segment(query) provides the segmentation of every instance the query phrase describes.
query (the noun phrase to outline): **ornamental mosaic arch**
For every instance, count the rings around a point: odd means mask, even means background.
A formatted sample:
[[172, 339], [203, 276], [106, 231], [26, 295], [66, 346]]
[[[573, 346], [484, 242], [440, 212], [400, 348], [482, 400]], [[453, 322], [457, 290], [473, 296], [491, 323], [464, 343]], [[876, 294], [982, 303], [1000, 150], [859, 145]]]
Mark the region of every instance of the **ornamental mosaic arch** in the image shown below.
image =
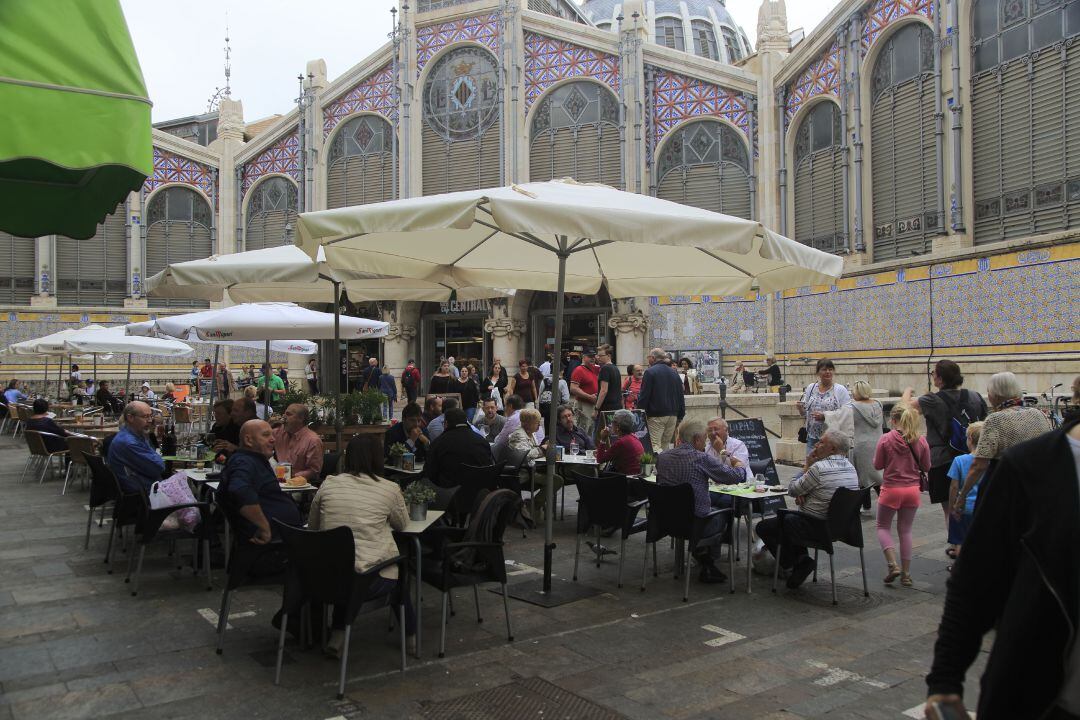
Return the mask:
[[261, 153], [253, 160], [244, 164], [242, 171], [241, 196], [245, 195], [250, 188], [257, 180], [265, 175], [275, 173], [288, 175], [298, 182], [300, 181], [299, 142], [297, 128], [292, 128], [287, 135], [281, 138]]
[[155, 146], [153, 150], [153, 173], [144, 181], [143, 192], [149, 194], [162, 185], [177, 183], [189, 185], [201, 189], [207, 196], [214, 197], [216, 193], [213, 168], [207, 165], [181, 156]]
[[751, 115], [745, 95], [737, 91], [660, 68], [652, 68], [655, 73], [655, 87], [653, 99], [655, 132], [654, 147], [658, 147], [668, 132], [687, 119], [705, 116], [723, 117], [739, 127], [747, 138], [751, 137]]
[[460, 19], [418, 28], [416, 32], [417, 50], [417, 75], [418, 77], [429, 60], [444, 48], [458, 42], [475, 42], [485, 46], [498, 56], [500, 44], [498, 15], [493, 14]]
[[602, 82], [618, 95], [620, 87], [619, 57], [568, 42], [525, 31], [525, 102], [528, 109], [551, 86], [565, 79], [579, 77], [588, 77]]
[[323, 109], [324, 122], [323, 126], [324, 138], [328, 136], [343, 119], [352, 114], [364, 111], [375, 112], [393, 120], [397, 115], [392, 62], [387, 64], [351, 88], [344, 94], [326, 105]]
[[903, 17], [914, 14], [921, 15], [929, 19], [933, 19], [933, 12], [934, 0], [876, 0], [867, 10], [863, 31], [862, 44], [864, 52], [869, 49], [887, 27], [893, 22]]
[[786, 121], [789, 126], [793, 117], [808, 101], [820, 95], [827, 94], [839, 97], [841, 80], [841, 52], [839, 46], [834, 42], [825, 53], [807, 67], [800, 76], [787, 86], [787, 104], [785, 110]]

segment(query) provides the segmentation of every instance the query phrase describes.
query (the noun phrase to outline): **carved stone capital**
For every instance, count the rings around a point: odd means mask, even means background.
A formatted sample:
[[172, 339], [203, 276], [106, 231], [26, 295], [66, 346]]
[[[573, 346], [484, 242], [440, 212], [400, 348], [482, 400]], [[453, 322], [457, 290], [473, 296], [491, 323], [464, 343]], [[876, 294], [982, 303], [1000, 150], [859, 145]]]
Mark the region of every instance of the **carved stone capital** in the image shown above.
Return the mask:
[[386, 337], [387, 340], [400, 341], [409, 342], [416, 336], [417, 328], [413, 325], [398, 323], [390, 323]]
[[610, 327], [620, 334], [639, 334], [644, 336], [648, 329], [648, 318], [639, 313], [624, 314], [614, 315], [610, 317], [608, 323]]
[[524, 335], [526, 326], [525, 321], [508, 318], [485, 319], [484, 326], [484, 331], [495, 338], [504, 338], [517, 339]]

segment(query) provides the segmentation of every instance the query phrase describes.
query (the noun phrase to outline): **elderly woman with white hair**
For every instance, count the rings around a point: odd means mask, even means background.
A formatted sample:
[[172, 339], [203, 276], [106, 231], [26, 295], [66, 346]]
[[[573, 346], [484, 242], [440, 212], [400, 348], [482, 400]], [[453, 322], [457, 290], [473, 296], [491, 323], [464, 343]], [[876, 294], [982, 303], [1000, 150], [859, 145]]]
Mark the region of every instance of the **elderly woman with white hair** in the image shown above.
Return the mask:
[[[508, 436], [508, 445], [511, 449], [525, 452], [528, 460], [541, 460], [545, 455], [547, 447], [546, 442], [540, 442], [538, 432], [541, 428], [542, 418], [538, 410], [532, 409], [521, 409], [519, 415], [520, 425]], [[538, 487], [533, 494], [532, 503], [536, 514], [534, 519], [539, 523], [546, 508], [546, 497], [543, 487]], [[553, 481], [553, 492], [557, 492], [563, 485], [563, 478], [557, 473]]]
[[1001, 457], [1004, 452], [1013, 446], [1032, 439], [1052, 430], [1051, 422], [1041, 410], [1023, 406], [1022, 390], [1016, 376], [1011, 372], [1001, 372], [992, 376], [987, 385], [987, 394], [991, 411], [985, 422], [974, 457], [963, 485], [956, 497], [953, 506], [953, 515], [963, 515], [967, 496], [987, 471], [993, 461]]
[[599, 464], [610, 462], [614, 471], [626, 475], [639, 475], [641, 471], [641, 458], [644, 452], [643, 446], [635, 434], [636, 418], [631, 411], [623, 409], [615, 412], [610, 426], [600, 431], [596, 457]]

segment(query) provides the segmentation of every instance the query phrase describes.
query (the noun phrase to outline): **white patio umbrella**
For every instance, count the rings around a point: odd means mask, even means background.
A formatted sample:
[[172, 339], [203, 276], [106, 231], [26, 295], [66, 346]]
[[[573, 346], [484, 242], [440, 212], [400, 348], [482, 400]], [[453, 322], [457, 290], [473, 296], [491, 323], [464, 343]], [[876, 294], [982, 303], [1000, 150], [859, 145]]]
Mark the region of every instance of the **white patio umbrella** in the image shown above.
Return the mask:
[[[34, 356], [44, 358], [46, 363], [45, 376], [46, 386], [48, 382], [48, 358], [53, 357], [58, 357], [57, 400], [61, 395], [63, 356], [69, 356], [69, 362], [73, 359], [93, 359], [94, 365], [94, 379], [97, 380], [97, 354], [89, 353], [82, 355], [74, 354], [65, 344], [66, 339], [83, 330], [104, 327], [99, 325], [89, 325], [83, 328], [69, 328], [37, 338], [14, 343], [5, 348], [4, 353], [24, 357]], [[111, 359], [111, 355], [106, 355], [103, 359]]]
[[[565, 292], [596, 293], [604, 283], [612, 297], [670, 294], [741, 294], [756, 290], [768, 293], [796, 286], [831, 283], [842, 273], [843, 259], [796, 243], [771, 231], [758, 223], [607, 187], [562, 180], [415, 198], [307, 213], [298, 218], [299, 246], [313, 259], [322, 247], [329, 267], [475, 286], [511, 287], [556, 292], [554, 377], [560, 373]], [[543, 593], [551, 591], [554, 444], [548, 450]], [[548, 437], [555, 436], [555, 406], [548, 419]]]
[[102, 327], [98, 326], [89, 326], [64, 337], [64, 345], [73, 351], [87, 353], [127, 353], [127, 369], [125, 383], [125, 393], [129, 398], [131, 394], [130, 382], [132, 355], [136, 353], [169, 357], [180, 357], [189, 355], [194, 351], [190, 346], [178, 340], [139, 336], [127, 336], [125, 326]]

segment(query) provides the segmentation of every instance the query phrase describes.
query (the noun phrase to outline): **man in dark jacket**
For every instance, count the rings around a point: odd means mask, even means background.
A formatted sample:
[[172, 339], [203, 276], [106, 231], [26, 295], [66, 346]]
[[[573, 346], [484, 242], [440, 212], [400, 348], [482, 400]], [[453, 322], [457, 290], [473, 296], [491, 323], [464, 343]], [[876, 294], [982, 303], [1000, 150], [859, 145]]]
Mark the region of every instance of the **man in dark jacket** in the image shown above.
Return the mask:
[[677, 426], [682, 420], [685, 414], [685, 406], [683, 386], [678, 374], [668, 362], [668, 355], [662, 348], [653, 348], [649, 354], [649, 367], [644, 373], [640, 392], [636, 407], [646, 413], [650, 440], [654, 450], [659, 453], [672, 446]]
[[1075, 420], [1058, 430], [1014, 446], [1003, 455], [989, 477], [981, 483], [979, 507], [950, 580], [931, 671], [927, 676], [928, 706], [935, 703], [954, 707], [965, 717], [962, 699], [964, 675], [981, 648], [984, 634], [996, 627], [995, 640], [981, 682], [977, 716], [982, 720], [1033, 718], [1080, 718], [1080, 646], [1075, 641], [1080, 605], [1080, 489], [1080, 424]]
[[445, 413], [445, 430], [428, 448], [423, 474], [438, 487], [454, 487], [460, 484], [461, 464], [477, 466], [491, 465], [493, 461], [490, 444], [469, 425], [464, 410], [455, 408]]

